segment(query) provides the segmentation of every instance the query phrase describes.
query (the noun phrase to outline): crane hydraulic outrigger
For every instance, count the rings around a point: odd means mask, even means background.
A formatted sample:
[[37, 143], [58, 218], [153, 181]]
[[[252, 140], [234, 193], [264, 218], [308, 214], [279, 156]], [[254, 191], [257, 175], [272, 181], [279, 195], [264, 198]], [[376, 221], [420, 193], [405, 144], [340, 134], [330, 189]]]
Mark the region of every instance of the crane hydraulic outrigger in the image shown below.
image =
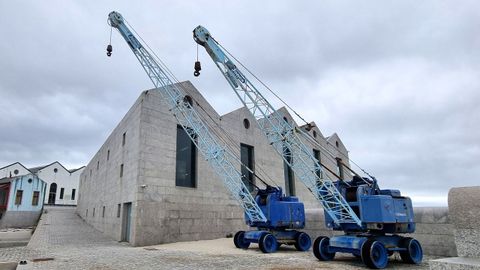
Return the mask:
[[[402, 197], [399, 190], [383, 190], [379, 188], [375, 178], [365, 178], [355, 175], [351, 181], [335, 181], [325, 178], [321, 178], [317, 172], [322, 170], [322, 166], [313, 154], [312, 150], [307, 147], [299, 137], [304, 133], [293, 125], [284, 120], [282, 116], [267, 100], [251, 81], [247, 78], [227, 54], [229, 53], [214, 39], [206, 28], [199, 26], [193, 30], [194, 41], [205, 49], [233, 89], [237, 96], [254, 117], [266, 137], [277, 152], [292, 169], [297, 177], [302, 181], [324, 208], [326, 226], [335, 230], [343, 230], [345, 234], [330, 238], [321, 236], [316, 239], [313, 245], [314, 255], [320, 260], [326, 261], [334, 258], [336, 252], [349, 253], [361, 258], [366, 265], [372, 268], [385, 268], [388, 263], [388, 256], [398, 251], [402, 259], [408, 263], [418, 264], [422, 261], [423, 253], [420, 243], [414, 239], [397, 235], [403, 233], [413, 233], [415, 229], [413, 209], [410, 197]], [[195, 64], [195, 76], [199, 76], [200, 66], [198, 60]]]
[[[248, 248], [251, 242], [258, 243], [261, 250], [266, 253], [275, 252], [280, 244], [293, 244], [299, 251], [307, 251], [311, 246], [311, 240], [308, 234], [297, 230], [305, 227], [305, 218], [304, 205], [294, 196], [284, 196], [280, 187], [274, 187], [267, 185], [265, 189], [259, 189], [254, 199], [243, 182], [240, 170], [234, 164], [238, 159], [227, 147], [219, 143], [219, 139], [209, 130], [208, 122], [204, 121], [179, 85], [174, 83], [171, 73], [159, 64], [152, 53], [148, 51], [128, 28], [124, 19], [120, 13], [113, 11], [108, 15], [108, 21], [110, 25], [118, 30], [129, 46], [152, 82], [156, 89], [167, 103], [171, 112], [200, 152], [224, 183], [226, 187], [244, 209], [246, 222], [249, 226], [257, 229], [250, 231], [240, 231], [235, 234], [234, 243], [239, 248]], [[112, 47], [110, 43], [107, 48], [107, 55], [111, 57]]]

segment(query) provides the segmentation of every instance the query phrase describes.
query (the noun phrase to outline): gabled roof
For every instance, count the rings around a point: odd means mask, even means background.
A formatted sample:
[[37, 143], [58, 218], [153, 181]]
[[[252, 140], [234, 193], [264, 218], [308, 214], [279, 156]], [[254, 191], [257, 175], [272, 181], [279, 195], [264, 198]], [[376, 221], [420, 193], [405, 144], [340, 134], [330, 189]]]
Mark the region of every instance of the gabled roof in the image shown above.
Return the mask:
[[29, 169], [27, 169], [31, 172], [36, 174], [39, 171], [52, 165], [56, 163], [61, 166], [64, 170], [70, 173], [72, 173], [85, 167], [86, 166], [83, 166], [79, 168], [69, 170], [65, 167], [58, 161], [55, 161], [51, 163], [46, 165], [41, 166], [33, 167]]
[[31, 172], [30, 170], [21, 163], [19, 162], [15, 162], [13, 163], [0, 168], [0, 170], [4, 169], [13, 165], [17, 164], [21, 166], [26, 170], [30, 172]]

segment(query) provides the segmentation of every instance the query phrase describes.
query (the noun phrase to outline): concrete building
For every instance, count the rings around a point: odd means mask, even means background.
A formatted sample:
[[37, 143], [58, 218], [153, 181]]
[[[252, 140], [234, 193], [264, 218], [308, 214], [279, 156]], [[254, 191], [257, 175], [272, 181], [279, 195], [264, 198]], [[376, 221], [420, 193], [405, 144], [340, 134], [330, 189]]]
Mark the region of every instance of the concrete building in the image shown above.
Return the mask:
[[[195, 148], [169, 111], [158, 90], [144, 91], [85, 168], [80, 176], [80, 189], [77, 210], [79, 215], [97, 229], [117, 240], [129, 242], [136, 246], [181, 241], [218, 238], [245, 228], [242, 210], [231, 197], [222, 182]], [[280, 186], [289, 194], [299, 196], [308, 208], [318, 208], [319, 204], [301, 182], [297, 181], [292, 173], [285, 167], [283, 161], [269, 144], [248, 111], [242, 107], [221, 117], [190, 82], [184, 82], [179, 84], [194, 105], [201, 114], [208, 114], [207, 120], [221, 131], [226, 131], [222, 139], [233, 141], [233, 148], [245, 164], [267, 180]], [[320, 154], [319, 158], [331, 171], [346, 175], [336, 158], [341, 159], [348, 165], [348, 152], [337, 134], [325, 138], [313, 122], [310, 131], [312, 137], [335, 157]], [[280, 112], [288, 122], [296, 124], [286, 109], [282, 108]], [[262, 186], [252, 175], [244, 172], [245, 178], [251, 178], [257, 185]], [[316, 148], [311, 145], [312, 151]]]
[[76, 205], [78, 197], [78, 187], [80, 175], [84, 168], [84, 166], [77, 169], [66, 169], [60, 162], [56, 161], [49, 164], [32, 168], [28, 168], [19, 162], [16, 162], [0, 168], [0, 177], [12, 177], [30, 174], [34, 174], [47, 183], [47, 192], [44, 201], [45, 204], [66, 205]]
[[0, 228], [19, 227], [26, 227], [33, 226], [38, 219], [43, 207], [43, 200], [45, 196], [46, 183], [43, 181], [36, 175], [30, 173], [25, 175], [5, 178], [0, 179]]

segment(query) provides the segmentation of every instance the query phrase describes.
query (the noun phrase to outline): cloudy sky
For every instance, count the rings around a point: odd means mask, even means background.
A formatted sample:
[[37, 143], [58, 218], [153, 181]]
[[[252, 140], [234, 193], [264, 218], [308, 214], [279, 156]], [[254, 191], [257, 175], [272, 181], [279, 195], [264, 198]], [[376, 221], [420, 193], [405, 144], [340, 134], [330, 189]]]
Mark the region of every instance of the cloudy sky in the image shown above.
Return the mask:
[[336, 131], [349, 149], [351, 158], [377, 177], [383, 187], [397, 188], [414, 198], [415, 205], [446, 205], [446, 195], [452, 186], [480, 185], [480, 32], [479, 1], [326, 1], [144, 1], [140, 4], [124, 1], [0, 1], [0, 121], [2, 128], [0, 135], [0, 167], [18, 161], [30, 167], [59, 160], [69, 168], [79, 167], [87, 163], [142, 91], [151, 88], [150, 83], [120, 35], [114, 32], [112, 43], [114, 50], [112, 58], [105, 57], [110, 30], [106, 22], [110, 10], [118, 10], [150, 45], [180, 80], [191, 80], [221, 115], [242, 106], [204, 51], [199, 51], [203, 68], [202, 77], [196, 78], [192, 75], [196, 49], [192, 36], [192, 29], [200, 24], [208, 28], [216, 39], [267, 83], [307, 120], [316, 122], [326, 137]]

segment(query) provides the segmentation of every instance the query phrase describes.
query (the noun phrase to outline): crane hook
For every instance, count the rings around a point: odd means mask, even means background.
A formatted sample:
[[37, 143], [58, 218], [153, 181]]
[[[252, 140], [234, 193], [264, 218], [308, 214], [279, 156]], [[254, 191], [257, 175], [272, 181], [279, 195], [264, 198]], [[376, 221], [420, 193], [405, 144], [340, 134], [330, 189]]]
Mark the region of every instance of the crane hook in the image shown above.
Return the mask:
[[194, 75], [196, 77], [198, 77], [200, 74], [201, 69], [201, 65], [200, 61], [196, 61], [194, 65], [194, 70], [195, 68]]
[[107, 47], [107, 55], [109, 58], [112, 54], [113, 49], [111, 44], [110, 43]]

